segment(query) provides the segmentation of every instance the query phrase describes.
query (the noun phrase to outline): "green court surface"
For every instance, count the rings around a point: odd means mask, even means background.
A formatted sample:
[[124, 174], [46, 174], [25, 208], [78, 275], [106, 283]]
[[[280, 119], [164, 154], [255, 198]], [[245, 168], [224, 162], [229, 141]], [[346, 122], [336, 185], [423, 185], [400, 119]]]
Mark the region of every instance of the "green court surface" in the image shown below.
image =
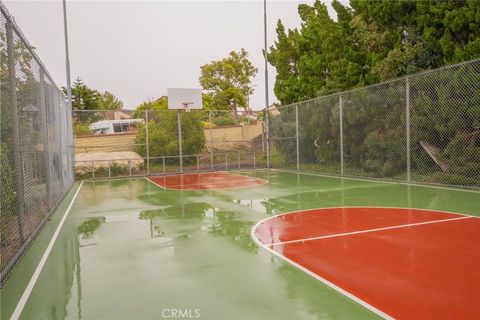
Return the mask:
[[[42, 270], [20, 314], [20, 319], [172, 319], [172, 310], [182, 310], [184, 318], [216, 319], [373, 319], [377, 315], [300, 270], [258, 247], [250, 235], [251, 228], [259, 221], [273, 215], [301, 209], [349, 206], [373, 206], [419, 208], [454, 212], [478, 216], [480, 212], [480, 193], [476, 192], [393, 183], [302, 174], [274, 170], [236, 171], [237, 173], [269, 180], [267, 184], [250, 188], [217, 190], [173, 190], [163, 189], [143, 178], [96, 181], [84, 181]], [[12, 274], [1, 292], [1, 319], [8, 319], [13, 313], [53, 235], [81, 183], [77, 183]]]

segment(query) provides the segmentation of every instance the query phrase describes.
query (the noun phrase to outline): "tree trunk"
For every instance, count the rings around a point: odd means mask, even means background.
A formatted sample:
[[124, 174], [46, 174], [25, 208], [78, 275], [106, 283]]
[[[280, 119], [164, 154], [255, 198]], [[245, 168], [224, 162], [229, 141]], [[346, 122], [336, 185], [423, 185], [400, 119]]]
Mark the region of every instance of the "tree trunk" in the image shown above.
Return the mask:
[[238, 125], [238, 115], [237, 104], [236, 101], [233, 105], [234, 121], [235, 125]]

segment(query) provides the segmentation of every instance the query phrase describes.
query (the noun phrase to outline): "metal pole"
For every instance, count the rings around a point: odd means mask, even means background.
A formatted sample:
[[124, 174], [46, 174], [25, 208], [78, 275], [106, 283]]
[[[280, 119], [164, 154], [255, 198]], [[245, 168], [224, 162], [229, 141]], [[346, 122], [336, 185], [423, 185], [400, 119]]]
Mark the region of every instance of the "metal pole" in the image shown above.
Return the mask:
[[266, 0], [264, 0], [264, 51], [265, 73], [265, 99], [266, 105], [265, 118], [266, 128], [265, 132], [266, 136], [266, 142], [267, 164], [267, 168], [270, 168], [270, 159], [269, 136], [269, 96], [268, 89], [269, 91], [268, 80], [268, 71], [267, 48], [267, 9]]
[[166, 171], [165, 166], [165, 156], [163, 156], [162, 161], [162, 173], [165, 174], [165, 169]]
[[201, 171], [200, 170], [199, 155], [196, 156], [197, 166], [197, 172]]
[[228, 154], [225, 154], [225, 167], [228, 172]]
[[182, 129], [181, 118], [181, 114], [180, 110], [177, 110], [178, 126], [178, 135], [179, 153], [180, 171], [180, 173], [183, 173], [183, 158], [182, 139]]
[[65, 47], [66, 61], [67, 93], [67, 101], [69, 108], [72, 108], [72, 102], [71, 85], [70, 70], [69, 51], [68, 38], [67, 21], [66, 0], [63, 0], [63, 7], [64, 25]]
[[111, 172], [110, 161], [108, 161], [108, 177], [111, 178]]
[[253, 156], [253, 168], [256, 169], [256, 156], [254, 151]]
[[213, 130], [212, 115], [212, 111], [209, 111], [209, 115], [210, 135], [210, 149], [211, 171], [215, 170], [214, 169], [213, 162]]
[[44, 79], [45, 74], [43, 68], [40, 68], [39, 94], [40, 98], [40, 104], [41, 120], [42, 120], [41, 124], [43, 135], [44, 162], [45, 174], [46, 198], [47, 208], [49, 212], [51, 208], [51, 198], [52, 200], [51, 192], [50, 165], [49, 144], [48, 127], [46, 101]]
[[6, 30], [7, 54], [8, 65], [9, 85], [10, 106], [12, 138], [13, 152], [15, 175], [15, 192], [18, 211], [18, 220], [19, 234], [21, 242], [24, 243], [25, 241], [23, 230], [25, 209], [24, 204], [24, 191], [23, 168], [23, 164], [21, 154], [20, 141], [19, 122], [17, 100], [16, 80], [15, 71], [14, 45], [13, 36], [13, 23], [9, 20], [5, 24]]
[[301, 170], [300, 169], [299, 149], [299, 129], [298, 110], [298, 105], [295, 105], [295, 110], [296, 128], [296, 153], [297, 167], [297, 171]]
[[407, 155], [406, 154], [407, 160], [407, 181], [410, 182], [411, 180], [411, 147], [410, 140], [411, 138], [410, 133], [411, 135], [410, 128], [411, 124], [410, 113], [410, 82], [408, 76], [406, 79], [406, 135], [407, 151], [406, 149]]
[[340, 131], [340, 165], [341, 175], [344, 175], [344, 154], [343, 135], [343, 101], [342, 96], [343, 95], [339, 94], [339, 111]]
[[146, 149], [147, 173], [147, 177], [150, 173], [150, 166], [149, 147], [149, 123], [148, 110], [146, 110], [145, 113], [145, 117], [146, 143]]
[[132, 171], [131, 160], [128, 161], [129, 165], [129, 176], [132, 176]]

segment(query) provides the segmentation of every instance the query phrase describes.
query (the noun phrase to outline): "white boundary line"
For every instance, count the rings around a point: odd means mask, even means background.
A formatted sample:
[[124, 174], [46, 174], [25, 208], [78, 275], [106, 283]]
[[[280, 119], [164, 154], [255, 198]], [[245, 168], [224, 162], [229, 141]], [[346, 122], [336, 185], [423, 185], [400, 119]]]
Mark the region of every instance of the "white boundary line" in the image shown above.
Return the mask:
[[[225, 173], [229, 175], [238, 176], [249, 178], [257, 179], [259, 180], [263, 180], [263, 183], [248, 186], [238, 187], [213, 188], [199, 189], [188, 189], [176, 188], [166, 187], [159, 184], [153, 181], [147, 177], [143, 177], [143, 178], [161, 188], [166, 190], [185, 191], [204, 191], [213, 190], [215, 191], [228, 190], [243, 189], [256, 187], [265, 185], [265, 184], [269, 183], [269, 181], [265, 179], [261, 178], [253, 177], [245, 175], [234, 174], [227, 171], [215, 171], [211, 172], [193, 173], [188, 173], [168, 175], [168, 176], [195, 174], [220, 173]], [[159, 176], [153, 176], [156, 177], [166, 177], [167, 175], [161, 175]], [[190, 185], [194, 185], [196, 184], [192, 184]]]
[[252, 238], [260, 247], [295, 267], [301, 270], [307, 274], [323, 283], [354, 301], [383, 318], [388, 319], [394, 319], [394, 318], [371, 305], [347, 291], [341, 288], [329, 281], [297, 263], [271, 249], [269, 246], [281, 244], [281, 243], [265, 245], [256, 237], [255, 233], [256, 229], [263, 223], [269, 220], [281, 216], [300, 212], [321, 210], [351, 208], [377, 208], [400, 209], [408, 210], [433, 211], [457, 215], [463, 216], [460, 218], [453, 218], [448, 220], [455, 220], [471, 218], [480, 218], [480, 217], [459, 213], [453, 212], [430, 209], [398, 207], [368, 206], [345, 206], [343, 207], [337, 207], [315, 208], [303, 210], [297, 210], [283, 213], [265, 218], [256, 223], [252, 228], [250, 234]]
[[299, 239], [280, 242], [269, 244], [266, 246], [273, 246], [294, 243], [310, 241], [339, 237], [367, 233], [393, 229], [397, 229], [409, 227], [416, 226], [446, 222], [460, 220], [471, 219], [475, 217], [457, 217], [455, 218], [439, 220], [435, 220], [423, 222], [393, 226], [378, 228], [350, 232], [334, 234], [322, 236]]
[[282, 213], [272, 216], [266, 218], [261, 221], [263, 222], [278, 217], [289, 214], [304, 212], [309, 211], [313, 211], [333, 209], [363, 208], [367, 209], [371, 208], [376, 209], [383, 209], [381, 208], [390, 209], [416, 210], [423, 211], [429, 211], [445, 213], [475, 218], [480, 218], [480, 216], [476, 216], [474, 215], [455, 212], [441, 210], [425, 208], [407, 207], [383, 206], [336, 206], [332, 207], [315, 208], [296, 210]]
[[35, 285], [52, 249], [61, 230], [79, 192], [83, 185], [83, 180], [79, 186], [72, 199], [54, 233], [46, 249], [35, 270], [17, 305], [14, 311], [11, 316], [10, 320], [17, 320], [20, 316], [29, 297]]
[[480, 191], [468, 189], [463, 189], [452, 187], [445, 187], [433, 185], [429, 185], [417, 183], [410, 183], [399, 181], [384, 180], [372, 178], [369, 179], [365, 178], [359, 178], [348, 176], [331, 175], [324, 173], [297, 172], [297, 171], [281, 169], [270, 168], [269, 170], [282, 172], [286, 172], [296, 174], [315, 176], [319, 176], [323, 177], [341, 179], [353, 180], [369, 182], [383, 183], [388, 184], [403, 185], [417, 187], [421, 187], [439, 189], [453, 191], [465, 192], [472, 193], [480, 193]]
[[282, 255], [273, 250], [259, 241], [255, 234], [256, 228], [265, 220], [262, 220], [255, 225], [251, 230], [251, 236], [254, 241], [261, 247], [268, 252], [276, 256], [282, 260], [301, 270], [302, 271], [345, 296], [381, 317], [388, 320], [395, 319], [391, 316], [378, 309], [361, 299], [347, 291], [329, 281], [297, 263]]

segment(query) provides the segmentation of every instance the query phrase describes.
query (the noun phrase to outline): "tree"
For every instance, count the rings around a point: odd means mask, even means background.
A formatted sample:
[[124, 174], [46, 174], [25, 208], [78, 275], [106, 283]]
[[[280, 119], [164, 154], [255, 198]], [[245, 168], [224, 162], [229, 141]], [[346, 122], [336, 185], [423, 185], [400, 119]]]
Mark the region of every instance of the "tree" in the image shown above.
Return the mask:
[[[94, 122], [104, 119], [104, 114], [101, 112], [92, 112], [96, 110], [117, 110], [122, 108], [123, 102], [120, 100], [113, 94], [107, 91], [103, 93], [89, 87], [78, 77], [73, 84], [72, 89], [72, 111], [89, 111], [87, 112], [80, 112], [74, 113], [73, 120], [74, 124], [74, 135], [85, 135], [92, 134], [89, 125]], [[62, 87], [63, 96], [67, 96], [67, 89]]]
[[333, 21], [328, 14], [326, 6], [318, 0], [311, 6], [303, 4], [297, 8], [302, 23], [300, 28], [286, 31], [280, 20], [277, 24], [277, 40], [267, 54], [268, 60], [277, 70], [275, 85], [275, 92], [282, 104], [288, 104], [343, 90], [366, 85], [414, 73], [423, 70], [480, 57], [480, 8], [480, 4], [477, 0], [451, 1], [418, 0], [414, 1], [392, 0], [350, 0], [350, 9], [336, 0], [331, 3], [337, 14], [337, 21]]
[[100, 97], [100, 109], [105, 110], [115, 110], [122, 109], [123, 105], [122, 101], [119, 100], [116, 96], [111, 93], [107, 91], [105, 91]]
[[[311, 5], [299, 5], [298, 10], [302, 23], [299, 29], [286, 30], [280, 20], [277, 25], [277, 40], [267, 54], [268, 60], [277, 70], [275, 92], [282, 104], [289, 104], [348, 89], [363, 86], [429, 69], [480, 57], [480, 1], [449, 1], [351, 0], [349, 8], [334, 0], [332, 5], [337, 13], [337, 22], [329, 18], [325, 5], [318, 1]], [[479, 139], [478, 86], [478, 67], [468, 64], [429, 75], [411, 77], [411, 155], [412, 169], [429, 181], [456, 184], [478, 184]], [[344, 151], [347, 173], [403, 179], [407, 161], [405, 153], [405, 81], [400, 80], [342, 94]], [[301, 160], [308, 164], [321, 165], [325, 163], [338, 164], [339, 119], [338, 96], [334, 96], [333, 102], [328, 96], [305, 102], [299, 107]], [[271, 133], [277, 138], [291, 137], [293, 130], [289, 124], [292, 120], [291, 108], [280, 108], [280, 115], [272, 118]], [[295, 146], [279, 138], [273, 144], [286, 160], [293, 161]], [[425, 151], [425, 146], [435, 151], [435, 160]]]
[[132, 115], [133, 117], [138, 119], [145, 118], [145, 111], [148, 110], [157, 111], [168, 110], [168, 99], [165, 95], [153, 101], [149, 100], [142, 103], [135, 108], [135, 110]]
[[242, 48], [239, 52], [231, 51], [229, 56], [221, 60], [211, 62], [202, 66], [201, 69], [200, 83], [203, 89], [212, 94], [213, 97], [212, 102], [218, 109], [231, 109], [234, 113], [235, 122], [238, 123], [238, 108], [248, 109], [248, 96], [254, 92], [251, 80], [258, 71], [248, 59], [248, 53]]
[[[72, 110], [117, 110], [122, 108], [123, 102], [110, 92], [106, 91], [102, 93], [94, 89], [90, 88], [78, 77], [73, 84], [72, 89]], [[65, 96], [67, 95], [67, 89], [64, 87], [62, 87], [62, 91]]]
[[[141, 104], [136, 108], [133, 114], [135, 118], [144, 118], [145, 110], [151, 110], [148, 115], [149, 147], [149, 157], [176, 156], [179, 154], [178, 136], [178, 119], [176, 110], [167, 110], [168, 100], [167, 96], [164, 96], [152, 102], [148, 101]], [[205, 139], [204, 130], [200, 112], [190, 112], [188, 113], [182, 113], [181, 117], [182, 121], [182, 142], [183, 154], [191, 155], [200, 153], [205, 144]], [[146, 156], [146, 129], [145, 125], [141, 125], [136, 136], [137, 151], [141, 156]], [[178, 162], [178, 158], [169, 161]]]
[[[72, 96], [72, 110], [101, 110], [101, 96], [99, 92], [95, 90], [90, 88], [78, 77], [73, 84], [71, 92]], [[65, 96], [67, 95], [67, 89], [64, 87], [61, 88]]]

